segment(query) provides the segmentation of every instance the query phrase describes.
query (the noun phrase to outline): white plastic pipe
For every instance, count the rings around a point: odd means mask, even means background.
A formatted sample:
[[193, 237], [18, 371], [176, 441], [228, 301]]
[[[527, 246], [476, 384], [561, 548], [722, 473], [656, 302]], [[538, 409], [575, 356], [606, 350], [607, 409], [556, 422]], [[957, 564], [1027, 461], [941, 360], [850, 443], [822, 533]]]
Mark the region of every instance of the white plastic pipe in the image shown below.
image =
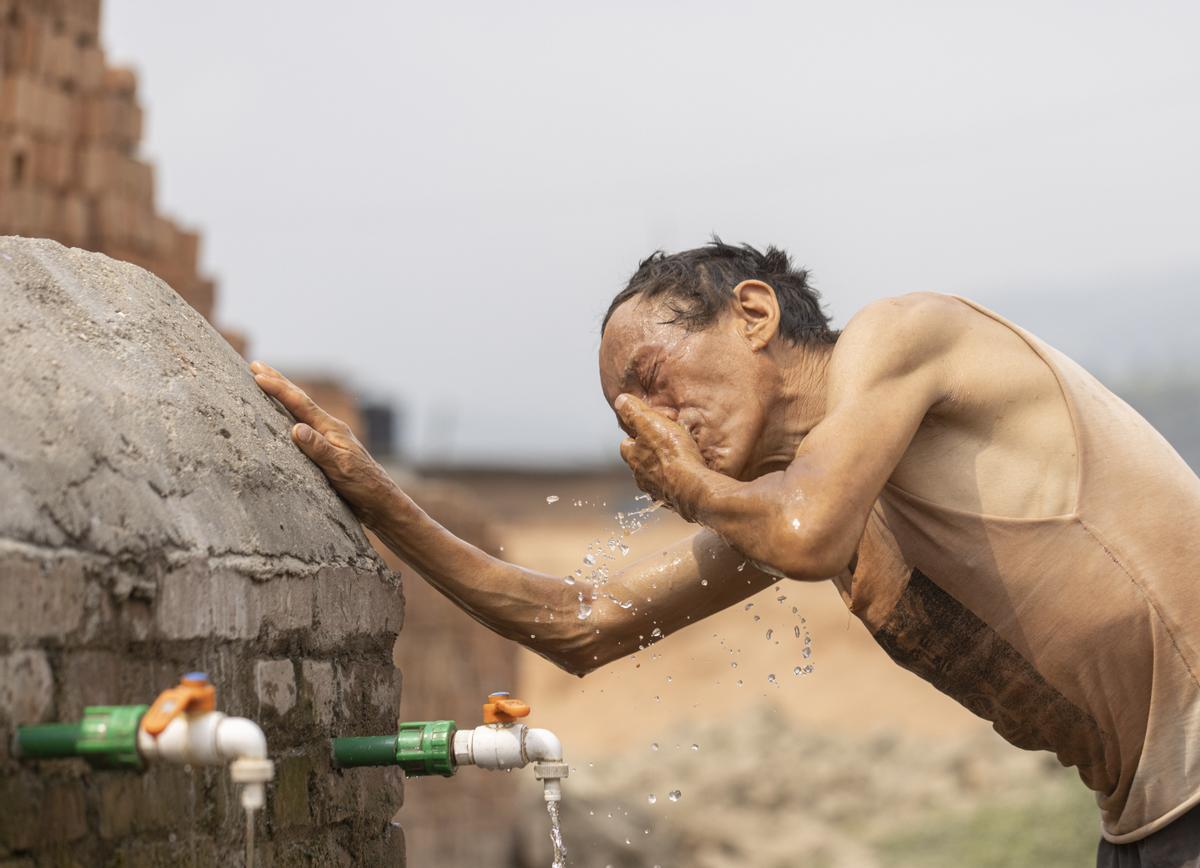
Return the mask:
[[260, 808], [265, 801], [264, 783], [273, 778], [273, 764], [267, 757], [267, 745], [264, 733], [256, 723], [246, 718], [230, 717], [221, 712], [213, 711], [199, 714], [187, 714], [174, 718], [156, 738], [139, 728], [137, 745], [140, 755], [148, 762], [160, 761], [181, 764], [216, 766], [231, 764], [231, 774], [235, 782], [243, 785], [241, 800], [244, 807], [250, 810]]
[[533, 762], [535, 777], [544, 783], [544, 797], [547, 802], [556, 802], [562, 799], [561, 780], [568, 776], [569, 768], [562, 760], [563, 751], [560, 739], [549, 730], [529, 728], [522, 724], [480, 725], [473, 730], [460, 730], [455, 733], [453, 747], [455, 762], [459, 765], [472, 765], [491, 770], [521, 768]]
[[523, 724], [502, 725], [482, 725], [473, 730], [457, 732], [454, 741], [455, 759], [460, 764], [472, 764], [488, 770], [501, 770], [523, 768], [527, 763], [523, 748], [527, 727]]
[[197, 765], [223, 765], [240, 758], [262, 759], [266, 757], [267, 746], [265, 736], [257, 724], [245, 718], [229, 717], [222, 712], [214, 711], [200, 714], [184, 715], [174, 718], [156, 738], [142, 729], [138, 730], [138, 751], [146, 761], [161, 761]]
[[563, 757], [563, 751], [560, 739], [552, 732], [546, 729], [530, 728], [526, 734], [524, 749], [527, 760], [532, 762], [543, 761], [551, 761], [560, 762]]

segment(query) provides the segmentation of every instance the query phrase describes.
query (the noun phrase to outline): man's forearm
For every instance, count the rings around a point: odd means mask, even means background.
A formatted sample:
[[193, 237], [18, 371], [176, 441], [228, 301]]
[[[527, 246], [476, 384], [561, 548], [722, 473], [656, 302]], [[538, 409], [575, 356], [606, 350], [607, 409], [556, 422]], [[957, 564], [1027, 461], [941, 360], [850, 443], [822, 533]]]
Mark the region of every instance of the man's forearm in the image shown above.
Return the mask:
[[502, 561], [461, 540], [435, 522], [398, 488], [372, 517], [371, 528], [399, 556], [453, 602], [490, 629], [521, 644], [569, 672], [580, 676], [719, 611], [770, 584], [771, 579], [757, 570], [739, 568], [741, 557], [709, 532], [688, 538], [613, 571], [605, 584], [594, 586], [582, 581], [570, 586], [560, 577], [543, 574]]
[[731, 546], [763, 569], [801, 580], [824, 579], [839, 572], [844, 565], [836, 566], [837, 554], [827, 551], [818, 531], [814, 506], [783, 470], [768, 474], [749, 482], [743, 482], [705, 468], [698, 472], [690, 487], [691, 510], [694, 520], [716, 532]]
[[541, 637], [549, 646], [572, 641], [567, 629], [572, 626], [568, 617], [573, 599], [562, 580], [502, 561], [451, 533], [425, 513], [407, 494], [397, 488], [370, 527], [385, 544], [436, 588], [475, 619], [501, 635], [530, 646], [530, 625], [553, 612], [556, 629], [546, 629]]

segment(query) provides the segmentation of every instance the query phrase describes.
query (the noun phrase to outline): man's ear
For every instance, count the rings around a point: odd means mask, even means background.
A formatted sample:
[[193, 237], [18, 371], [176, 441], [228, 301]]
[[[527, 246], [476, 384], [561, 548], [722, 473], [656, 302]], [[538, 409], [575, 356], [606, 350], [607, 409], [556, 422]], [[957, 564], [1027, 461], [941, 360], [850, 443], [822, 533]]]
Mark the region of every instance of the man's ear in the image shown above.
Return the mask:
[[780, 307], [774, 290], [768, 283], [750, 278], [741, 282], [733, 288], [733, 313], [737, 327], [751, 344], [753, 351], [764, 349], [777, 336], [780, 325]]

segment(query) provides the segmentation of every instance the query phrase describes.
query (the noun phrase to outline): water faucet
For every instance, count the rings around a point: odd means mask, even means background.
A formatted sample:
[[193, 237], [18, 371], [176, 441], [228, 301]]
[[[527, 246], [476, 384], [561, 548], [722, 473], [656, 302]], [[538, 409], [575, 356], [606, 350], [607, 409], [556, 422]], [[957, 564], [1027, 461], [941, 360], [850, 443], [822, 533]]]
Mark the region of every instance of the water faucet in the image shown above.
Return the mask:
[[160, 762], [214, 766], [229, 764], [232, 781], [241, 785], [241, 803], [247, 814], [247, 866], [253, 865], [253, 813], [264, 805], [265, 783], [273, 779], [274, 764], [267, 756], [266, 738], [258, 724], [245, 718], [231, 717], [215, 710], [215, 688], [204, 673], [194, 672], [184, 675], [179, 684], [162, 692], [150, 706], [88, 706], [80, 722], [18, 726], [13, 753], [19, 758], [38, 759], [80, 757], [96, 768], [143, 770], [148, 763]]
[[452, 720], [402, 722], [396, 735], [337, 738], [332, 742], [334, 764], [339, 767], [399, 765], [409, 777], [431, 775], [454, 776], [459, 766], [471, 765], [490, 770], [518, 769], [532, 764], [535, 778], [542, 781], [545, 801], [556, 803], [562, 799], [561, 781], [568, 776], [568, 765], [564, 762], [561, 741], [549, 730], [529, 727], [518, 721], [530, 714], [530, 706], [506, 692], [491, 693], [483, 707], [483, 724], [469, 730], [459, 730]]

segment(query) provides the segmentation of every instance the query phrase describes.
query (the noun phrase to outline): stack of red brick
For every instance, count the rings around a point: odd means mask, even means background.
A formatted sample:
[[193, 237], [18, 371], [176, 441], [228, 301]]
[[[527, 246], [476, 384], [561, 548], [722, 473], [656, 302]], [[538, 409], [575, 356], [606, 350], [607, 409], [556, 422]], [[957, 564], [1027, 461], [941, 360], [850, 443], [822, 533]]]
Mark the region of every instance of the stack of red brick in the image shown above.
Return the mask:
[[[101, 0], [0, 0], [0, 234], [46, 237], [136, 264], [156, 273], [211, 322], [215, 298], [215, 283], [200, 273], [198, 262], [199, 236], [155, 211], [153, 166], [137, 157], [144, 119], [137, 98], [137, 80], [132, 70], [107, 66], [98, 39]], [[225, 333], [238, 349], [243, 349], [240, 335]]]

